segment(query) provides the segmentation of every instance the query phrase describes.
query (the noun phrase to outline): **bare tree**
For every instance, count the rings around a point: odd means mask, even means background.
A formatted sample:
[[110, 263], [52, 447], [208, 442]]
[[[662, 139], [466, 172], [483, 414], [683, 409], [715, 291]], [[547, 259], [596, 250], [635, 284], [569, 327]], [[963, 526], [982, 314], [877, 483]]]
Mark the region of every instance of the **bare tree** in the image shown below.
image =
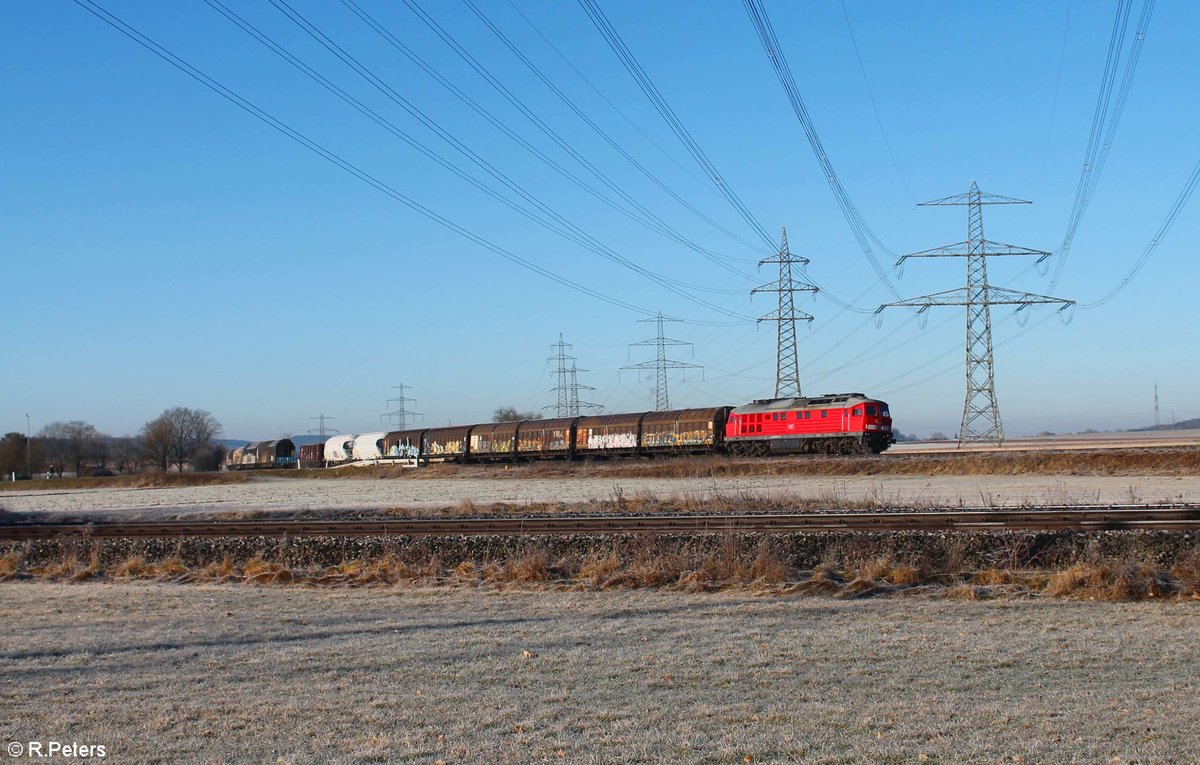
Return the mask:
[[115, 469], [119, 472], [135, 472], [140, 468], [143, 451], [143, 446], [139, 437], [123, 436], [110, 439], [109, 444], [110, 459]]
[[95, 455], [96, 444], [102, 437], [95, 427], [83, 421], [71, 421], [67, 422], [54, 422], [47, 425], [40, 431], [39, 437], [42, 441], [43, 450], [52, 464], [52, 468], [61, 476], [66, 466], [72, 466], [76, 475], [80, 475], [85, 462]]
[[185, 464], [211, 443], [221, 430], [221, 424], [206, 410], [175, 407], [166, 410], [156, 419], [146, 423], [143, 427], [141, 433], [147, 457], [165, 471], [169, 465], [175, 465], [181, 473]]
[[164, 472], [168, 469], [170, 462], [170, 447], [172, 435], [172, 425], [165, 414], [144, 424], [139, 434], [143, 454], [148, 462], [154, 465]]
[[506, 406], [495, 409], [492, 420], [495, 422], [499, 422], [540, 419], [540, 415], [534, 411], [522, 412], [513, 406]]
[[40, 443], [35, 440], [27, 440], [26, 435], [18, 432], [9, 432], [0, 441], [0, 476], [6, 476], [12, 474], [27, 475], [27, 460], [31, 472], [37, 472], [43, 469], [44, 459]]

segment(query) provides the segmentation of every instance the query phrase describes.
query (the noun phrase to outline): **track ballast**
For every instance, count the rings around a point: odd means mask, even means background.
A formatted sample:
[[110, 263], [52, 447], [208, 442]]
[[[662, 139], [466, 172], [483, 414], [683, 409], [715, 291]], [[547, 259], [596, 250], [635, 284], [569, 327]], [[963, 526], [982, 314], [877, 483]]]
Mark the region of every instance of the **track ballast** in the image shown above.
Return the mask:
[[381, 536], [479, 536], [649, 534], [778, 533], [934, 531], [1052, 531], [1156, 530], [1177, 531], [1200, 530], [1200, 505], [1123, 505], [1111, 506], [1025, 508], [1010, 510], [985, 509], [907, 512], [681, 514], [508, 517], [439, 517], [339, 520], [296, 519], [129, 521], [0, 524], [0, 541], [42, 540], [66, 537], [117, 538]]

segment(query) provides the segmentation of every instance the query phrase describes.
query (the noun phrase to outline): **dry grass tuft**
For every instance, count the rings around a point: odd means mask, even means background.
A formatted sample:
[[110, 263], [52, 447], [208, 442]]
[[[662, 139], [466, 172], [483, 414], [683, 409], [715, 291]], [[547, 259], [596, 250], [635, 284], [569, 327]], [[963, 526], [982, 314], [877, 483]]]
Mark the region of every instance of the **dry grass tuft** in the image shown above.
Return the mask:
[[621, 559], [615, 552], [601, 553], [590, 551], [582, 559], [575, 574], [575, 578], [578, 583], [592, 588], [601, 589], [610, 585], [621, 566]]
[[122, 560], [112, 571], [112, 576], [117, 579], [145, 579], [184, 578], [190, 576], [190, 572], [179, 557], [173, 557], [154, 563], [149, 563], [140, 555], [134, 555]]
[[11, 551], [0, 558], [0, 581], [6, 580], [15, 576], [20, 572], [21, 565], [23, 558], [22, 554], [17, 551]]
[[245, 564], [242, 574], [244, 581], [259, 584], [268, 584], [277, 583], [284, 584], [292, 582], [294, 577], [288, 568], [278, 563], [266, 561], [259, 556]]
[[232, 560], [229, 556], [225, 556], [221, 561], [211, 561], [204, 565], [199, 573], [198, 578], [205, 580], [218, 581], [231, 581], [238, 578], [236, 568]]
[[1160, 598], [1171, 593], [1172, 587], [1159, 572], [1149, 565], [1122, 562], [1086, 563], [1080, 562], [1050, 577], [1044, 591], [1051, 597], [1112, 601], [1130, 601], [1151, 598]]
[[1023, 573], [1005, 569], [1000, 569], [992, 567], [974, 574], [970, 579], [970, 584], [980, 586], [1027, 585], [1036, 581], [1036, 577], [1028, 573]]
[[97, 556], [93, 555], [89, 563], [85, 564], [79, 560], [78, 555], [65, 553], [59, 561], [33, 568], [29, 571], [33, 576], [62, 581], [74, 582], [87, 580], [97, 575], [100, 567]]

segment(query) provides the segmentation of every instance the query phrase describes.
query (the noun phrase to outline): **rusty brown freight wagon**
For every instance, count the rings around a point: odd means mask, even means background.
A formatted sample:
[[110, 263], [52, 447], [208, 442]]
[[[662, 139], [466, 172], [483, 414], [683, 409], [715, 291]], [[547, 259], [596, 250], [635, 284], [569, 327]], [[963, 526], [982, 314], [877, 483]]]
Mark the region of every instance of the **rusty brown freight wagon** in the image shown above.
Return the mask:
[[461, 461], [465, 459], [468, 453], [469, 437], [471, 426], [453, 426], [429, 429], [424, 432], [422, 439], [421, 458], [426, 460], [439, 461]]
[[726, 423], [731, 407], [716, 407], [712, 408], [649, 412], [642, 418], [640, 445], [643, 453], [680, 452], [705, 452], [719, 449], [723, 443]]
[[641, 420], [648, 413], [632, 413], [581, 417], [576, 426], [576, 439], [575, 454], [581, 456], [597, 456], [638, 453]]
[[521, 422], [517, 434], [517, 457], [538, 458], [560, 456], [570, 456], [575, 447], [574, 432], [573, 426], [580, 418], [557, 418], [541, 420], [530, 420]]
[[469, 439], [469, 452], [471, 460], [485, 460], [510, 459], [515, 456], [515, 446], [518, 428], [522, 423], [518, 421], [506, 421], [506, 422], [482, 424], [471, 427]]
[[302, 444], [299, 449], [299, 468], [304, 469], [319, 468], [324, 466], [324, 442], [309, 444]]
[[414, 429], [416, 430], [395, 431], [385, 434], [382, 451], [384, 458], [403, 458], [414, 459], [419, 457], [422, 443], [422, 436], [426, 433], [426, 429]]

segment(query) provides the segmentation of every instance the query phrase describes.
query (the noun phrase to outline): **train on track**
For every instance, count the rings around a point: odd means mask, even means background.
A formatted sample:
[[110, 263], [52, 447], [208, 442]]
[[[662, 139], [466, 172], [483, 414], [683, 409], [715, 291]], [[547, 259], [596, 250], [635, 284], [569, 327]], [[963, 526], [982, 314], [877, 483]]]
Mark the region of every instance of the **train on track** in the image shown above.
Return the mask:
[[328, 467], [354, 463], [507, 462], [543, 459], [606, 458], [677, 454], [726, 453], [753, 456], [812, 453], [833, 454], [879, 454], [894, 442], [889, 405], [856, 392], [803, 398], [763, 399], [747, 405], [516, 421], [334, 436], [323, 443], [301, 445], [298, 452], [290, 439], [258, 442], [233, 450], [225, 463], [228, 470], [305, 467]]

